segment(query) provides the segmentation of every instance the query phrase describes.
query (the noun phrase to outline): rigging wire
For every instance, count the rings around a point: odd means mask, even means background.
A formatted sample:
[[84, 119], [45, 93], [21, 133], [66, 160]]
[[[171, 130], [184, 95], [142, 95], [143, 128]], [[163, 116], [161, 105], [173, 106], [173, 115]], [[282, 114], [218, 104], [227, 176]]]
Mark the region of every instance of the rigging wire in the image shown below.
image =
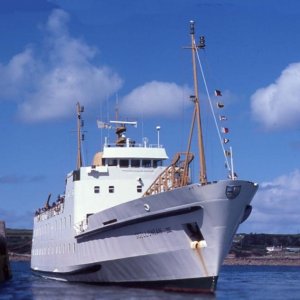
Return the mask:
[[208, 87], [204, 73], [199, 55], [197, 46], [194, 40], [194, 45], [196, 50], [196, 54], [198, 62], [203, 80], [205, 88], [209, 102], [210, 107], [213, 117], [216, 128], [221, 146], [223, 151], [223, 153], [225, 160], [226, 164], [226, 168], [230, 171], [230, 167], [231, 168], [227, 157], [225, 148], [222, 141], [222, 137], [219, 129], [217, 120], [214, 109], [213, 107], [211, 98], [209, 92]]

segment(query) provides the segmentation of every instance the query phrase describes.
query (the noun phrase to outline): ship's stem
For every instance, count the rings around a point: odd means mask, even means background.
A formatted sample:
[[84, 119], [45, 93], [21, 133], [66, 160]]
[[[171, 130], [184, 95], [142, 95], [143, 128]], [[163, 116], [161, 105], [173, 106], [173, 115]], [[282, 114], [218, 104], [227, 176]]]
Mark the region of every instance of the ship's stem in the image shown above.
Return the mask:
[[195, 43], [194, 30], [194, 21], [190, 21], [190, 26], [191, 42], [193, 69], [194, 87], [195, 97], [194, 101], [197, 120], [198, 138], [199, 157], [200, 159], [200, 183], [203, 184], [207, 184], [206, 165], [203, 140], [201, 121], [200, 110], [199, 100], [198, 85], [197, 73], [196, 64], [196, 56], [195, 58], [197, 47]]

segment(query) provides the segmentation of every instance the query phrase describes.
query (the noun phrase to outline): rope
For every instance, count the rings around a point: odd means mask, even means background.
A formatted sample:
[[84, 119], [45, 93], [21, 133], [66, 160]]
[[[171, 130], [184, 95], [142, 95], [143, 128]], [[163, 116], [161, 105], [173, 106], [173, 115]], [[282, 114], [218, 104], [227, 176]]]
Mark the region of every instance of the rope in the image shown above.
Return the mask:
[[226, 168], [230, 171], [230, 165], [228, 161], [228, 159], [226, 155], [226, 151], [222, 141], [222, 136], [221, 136], [217, 120], [214, 109], [213, 107], [211, 98], [209, 92], [208, 87], [204, 73], [198, 51], [197, 47], [194, 40], [195, 51], [196, 49], [196, 54], [198, 62], [203, 80], [205, 87], [205, 88], [209, 102], [210, 107], [213, 117], [216, 128], [221, 146], [223, 151], [223, 153], [225, 160], [226, 164]]

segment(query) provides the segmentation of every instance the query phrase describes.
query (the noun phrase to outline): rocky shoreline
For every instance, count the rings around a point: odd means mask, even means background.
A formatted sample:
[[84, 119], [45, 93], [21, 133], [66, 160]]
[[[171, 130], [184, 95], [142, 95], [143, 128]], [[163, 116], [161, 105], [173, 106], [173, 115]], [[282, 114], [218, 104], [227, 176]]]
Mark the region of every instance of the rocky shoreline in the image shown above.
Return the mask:
[[223, 265], [249, 265], [256, 266], [254, 265], [261, 266], [263, 265], [268, 266], [300, 266], [300, 255], [274, 256], [254, 256], [244, 257], [236, 258], [238, 257], [233, 257], [229, 255], [224, 261]]

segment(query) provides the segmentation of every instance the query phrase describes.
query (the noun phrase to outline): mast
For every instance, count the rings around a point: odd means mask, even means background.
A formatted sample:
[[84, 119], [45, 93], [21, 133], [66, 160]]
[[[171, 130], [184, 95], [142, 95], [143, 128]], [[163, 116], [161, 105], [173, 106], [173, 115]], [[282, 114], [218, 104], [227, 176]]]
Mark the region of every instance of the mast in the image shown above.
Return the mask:
[[192, 53], [193, 73], [195, 98], [194, 99], [195, 108], [194, 115], [196, 115], [197, 120], [198, 138], [198, 144], [200, 163], [200, 183], [202, 184], [206, 184], [207, 182], [206, 165], [203, 138], [201, 121], [200, 108], [199, 102], [198, 83], [197, 75], [196, 62], [196, 56], [197, 46], [195, 42], [195, 38], [194, 35], [195, 31], [194, 26], [195, 22], [194, 21], [190, 21], [190, 25], [191, 45]]
[[77, 168], [78, 170], [81, 166], [82, 168], [82, 161], [81, 146], [81, 142], [83, 138], [82, 131], [81, 133], [81, 129], [83, 126], [83, 121], [81, 118], [81, 114], [84, 110], [84, 107], [79, 105], [81, 104], [78, 101], [77, 106]]

